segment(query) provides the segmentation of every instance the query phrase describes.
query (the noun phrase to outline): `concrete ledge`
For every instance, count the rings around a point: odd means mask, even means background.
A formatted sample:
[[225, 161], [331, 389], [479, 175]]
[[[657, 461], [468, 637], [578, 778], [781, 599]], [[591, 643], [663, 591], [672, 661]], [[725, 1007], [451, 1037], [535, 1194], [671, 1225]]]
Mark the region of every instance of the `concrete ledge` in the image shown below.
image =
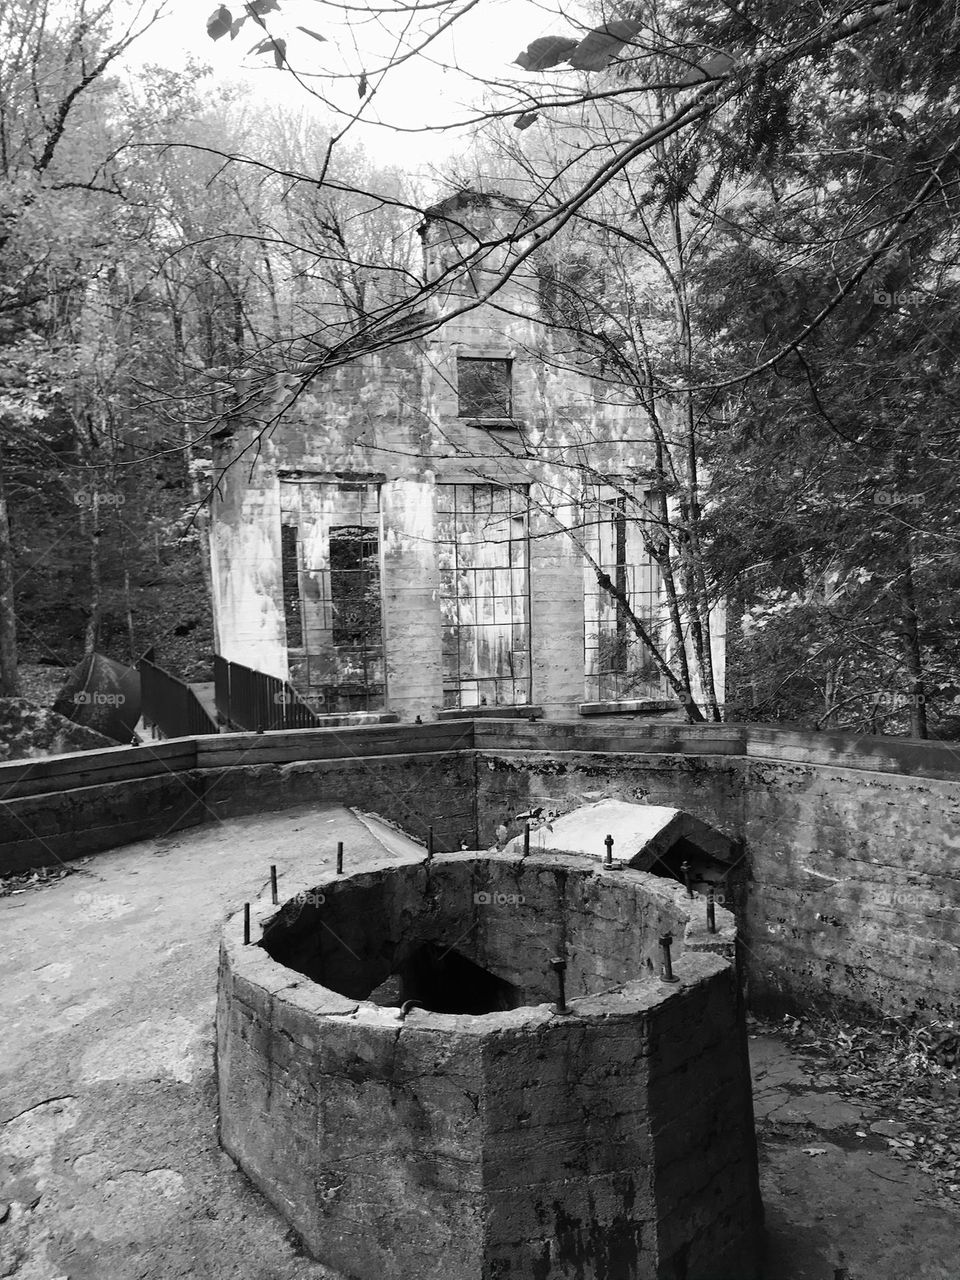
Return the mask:
[[437, 713], [437, 721], [488, 719], [507, 720], [525, 720], [534, 721], [543, 718], [543, 707], [528, 704], [509, 707], [497, 706], [491, 707], [457, 708], [442, 710]]
[[663, 713], [683, 710], [679, 702], [668, 700], [619, 700], [608, 702], [591, 702], [579, 704], [578, 714], [583, 717], [606, 715], [650, 713]]

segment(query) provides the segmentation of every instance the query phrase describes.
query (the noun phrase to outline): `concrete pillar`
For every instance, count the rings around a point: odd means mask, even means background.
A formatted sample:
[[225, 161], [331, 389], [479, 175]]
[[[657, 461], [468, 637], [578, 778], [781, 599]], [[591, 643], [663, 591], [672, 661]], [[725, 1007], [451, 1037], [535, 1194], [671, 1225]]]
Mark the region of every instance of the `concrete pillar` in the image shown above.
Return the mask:
[[286, 640], [282, 597], [279, 488], [273, 468], [259, 466], [248, 483], [248, 470], [242, 463], [225, 469], [220, 479], [219, 492], [214, 495], [211, 534], [211, 574], [222, 657], [285, 680], [287, 676]]
[[[568, 718], [577, 714], [577, 707], [584, 699], [583, 560], [575, 540], [557, 527], [557, 523], [543, 511], [556, 496], [555, 486], [543, 492], [538, 484], [531, 489], [530, 541], [531, 642], [532, 654], [532, 701], [543, 708], [545, 718]], [[558, 518], [564, 520], [564, 513], [558, 512]]]
[[402, 720], [431, 719], [442, 706], [442, 665], [439, 581], [435, 542], [434, 485], [432, 475], [429, 480], [395, 480], [381, 486], [381, 507], [383, 530], [383, 611], [388, 709], [399, 713]]

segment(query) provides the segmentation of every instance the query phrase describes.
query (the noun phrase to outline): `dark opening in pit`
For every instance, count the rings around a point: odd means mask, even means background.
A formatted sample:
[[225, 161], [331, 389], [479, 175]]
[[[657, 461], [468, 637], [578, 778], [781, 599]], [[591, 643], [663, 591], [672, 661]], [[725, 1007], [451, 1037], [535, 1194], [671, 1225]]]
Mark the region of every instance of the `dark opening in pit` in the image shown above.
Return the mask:
[[515, 986], [473, 962], [454, 949], [429, 941], [419, 946], [400, 964], [398, 971], [372, 991], [368, 998], [381, 1005], [397, 1007], [410, 999], [426, 1009], [437, 1013], [477, 1015], [516, 1008], [521, 1004], [521, 994]]
[[696, 891], [705, 892], [712, 887], [715, 891], [724, 888], [728, 866], [709, 854], [687, 839], [680, 838], [664, 853], [659, 855], [648, 869], [652, 874], [684, 883], [683, 863], [689, 863], [691, 884]]

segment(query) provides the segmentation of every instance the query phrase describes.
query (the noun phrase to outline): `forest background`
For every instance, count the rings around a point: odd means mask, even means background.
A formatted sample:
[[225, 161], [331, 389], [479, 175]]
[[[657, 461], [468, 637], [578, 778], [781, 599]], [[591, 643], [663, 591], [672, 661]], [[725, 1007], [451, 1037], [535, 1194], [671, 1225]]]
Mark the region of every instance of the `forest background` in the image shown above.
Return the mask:
[[[557, 348], [591, 352], [609, 385], [654, 424], [661, 489], [674, 499], [650, 545], [675, 575], [679, 608], [693, 625], [722, 597], [729, 607], [727, 705], [700, 708], [709, 716], [960, 739], [960, 556], [958, 552], [958, 90], [960, 18], [952, 3], [648, 3], [570, 6], [519, 53], [504, 26], [504, 77], [475, 76], [469, 110], [454, 113], [466, 144], [415, 175], [376, 160], [356, 142], [356, 124], [398, 67], [430, 51], [464, 6], [396, 3], [362, 10], [399, 34], [385, 55], [343, 35], [364, 23], [322, 0], [294, 55], [280, 28], [283, 0], [215, 7], [195, 33], [196, 59], [124, 72], [129, 50], [149, 43], [158, 11], [134, 3], [12, 0], [0, 17], [0, 691], [22, 692], [22, 672], [47, 668], [52, 684], [92, 649], [131, 663], [148, 651], [183, 679], [208, 679], [214, 647], [206, 534], [211, 436], [253, 389], [275, 393], [263, 430], [281, 429], [284, 404], [334, 364], [396, 341], [395, 318], [428, 297], [415, 233], [425, 207], [460, 187], [507, 193], [534, 211], [536, 268]], [[265, 106], [243, 85], [216, 84], [202, 61], [206, 42], [243, 38], [303, 95], [306, 106]], [[453, 127], [438, 104], [436, 129]]]

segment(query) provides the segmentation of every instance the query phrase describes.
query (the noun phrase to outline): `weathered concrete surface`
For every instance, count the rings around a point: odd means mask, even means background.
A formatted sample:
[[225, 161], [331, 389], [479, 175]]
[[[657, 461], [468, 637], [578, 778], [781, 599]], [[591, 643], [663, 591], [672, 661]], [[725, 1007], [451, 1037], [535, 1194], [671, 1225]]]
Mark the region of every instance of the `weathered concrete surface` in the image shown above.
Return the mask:
[[[0, 1273], [21, 1280], [345, 1280], [299, 1254], [280, 1219], [218, 1148], [212, 1048], [218, 938], [224, 918], [267, 882], [269, 862], [278, 863], [282, 880], [302, 859], [330, 858], [339, 832], [330, 812], [301, 809], [260, 817], [246, 817], [101, 854], [76, 875], [42, 891], [0, 899], [0, 1017], [5, 1033], [0, 1041], [0, 1200], [12, 1207], [0, 1227]], [[960, 1248], [960, 1214], [934, 1207], [929, 1177], [844, 1130], [781, 1125], [761, 1147], [761, 1174], [769, 1241], [766, 1280], [832, 1280], [841, 1247], [849, 1262], [849, 1280], [954, 1280]], [[373, 865], [373, 849], [352, 826], [345, 831], [348, 865]], [[751, 1039], [755, 1074], [770, 1106], [770, 1060]], [[801, 1079], [788, 1095], [791, 1107], [814, 1091]], [[796, 1062], [789, 1049], [776, 1042], [777, 1062]], [[809, 1146], [838, 1148], [815, 1158], [803, 1153]]]
[[[242, 916], [233, 916], [223, 931], [217, 1019], [222, 1144], [304, 1238], [314, 1256], [360, 1280], [529, 1280], [609, 1280], [609, 1276], [683, 1273], [690, 1280], [715, 1280], [722, 1269], [755, 1280], [760, 1213], [742, 1009], [735, 971], [728, 958], [686, 946], [685, 926], [694, 906], [683, 887], [632, 869], [607, 870], [584, 857], [461, 853], [350, 876], [302, 880], [279, 909], [262, 897], [252, 912], [252, 945], [244, 945]], [[462, 988], [405, 1016], [365, 999], [425, 941], [456, 951], [511, 986], [518, 1007], [452, 1012]], [[660, 981], [658, 938], [667, 930], [675, 935], [674, 983]], [[556, 987], [549, 960], [559, 953], [567, 961], [567, 1011], [555, 1013]], [[724, 922], [732, 952], [732, 919]]]
[[[537, 833], [536, 846], [543, 851], [578, 854], [596, 858], [606, 856], [606, 838], [611, 837], [613, 857], [639, 870], [650, 871], [678, 841], [685, 841], [718, 864], [730, 865], [737, 857], [734, 842], [698, 818], [677, 808], [608, 799], [584, 805], [550, 822], [544, 830]], [[523, 849], [524, 837], [519, 835], [511, 841], [507, 848], [516, 851]]]
[[901, 1276], [916, 1280], [955, 1280], [960, 1249], [960, 1201], [951, 1207], [934, 1201], [932, 1181], [890, 1153], [882, 1136], [890, 1122], [874, 1119], [880, 1108], [851, 1104], [823, 1085], [809, 1062], [776, 1037], [753, 1034], [749, 1039], [767, 1233], [766, 1271], [767, 1280], [819, 1280], [840, 1275], [845, 1280], [883, 1280]]
[[361, 822], [343, 811], [328, 809], [287, 813], [282, 819], [242, 820], [139, 844], [99, 858], [52, 889], [0, 899], [3, 983], [0, 999], [0, 1202], [12, 1206], [0, 1230], [0, 1274], [22, 1280], [167, 1280], [188, 1276], [214, 1280], [332, 1280], [332, 1273], [302, 1257], [283, 1222], [267, 1208], [217, 1143], [213, 1056], [216, 962], [221, 922], [245, 898], [257, 895], [275, 862], [282, 883], [302, 859], [323, 863], [343, 839], [348, 865], [379, 864], [392, 856]]
[[[732, 864], [733, 892], [747, 946], [745, 954], [752, 1007], [770, 1009], [838, 1006], [901, 1015], [960, 1017], [960, 781], [838, 767], [830, 764], [735, 758], [728, 755], [664, 755], [648, 749], [646, 754], [603, 754], [598, 751], [477, 751], [477, 799], [481, 841], [492, 841], [497, 826], [536, 805], [568, 811], [588, 801], [623, 800], [685, 809], [742, 844], [742, 856]], [[531, 736], [529, 726], [510, 726], [510, 734]]]

